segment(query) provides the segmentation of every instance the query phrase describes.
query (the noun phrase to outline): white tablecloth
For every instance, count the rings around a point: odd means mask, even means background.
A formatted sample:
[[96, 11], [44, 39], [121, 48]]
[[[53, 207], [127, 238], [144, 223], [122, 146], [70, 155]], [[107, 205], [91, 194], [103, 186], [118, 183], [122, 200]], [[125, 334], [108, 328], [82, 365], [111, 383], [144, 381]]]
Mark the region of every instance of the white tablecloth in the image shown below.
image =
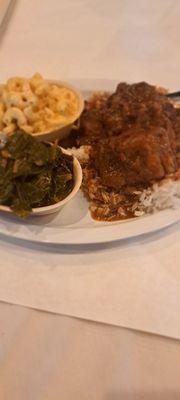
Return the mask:
[[123, 329], [81, 320], [44, 313], [8, 305], [0, 305], [0, 400], [7, 400], [125, 400], [180, 400], [180, 382], [179, 378], [180, 362], [180, 345], [179, 341], [172, 340]]
[[[0, 303], [0, 400], [68, 400], [73, 399], [81, 400], [156, 399], [180, 399], [179, 373], [180, 353], [179, 341], [172, 340], [115, 327], [35, 311], [16, 306]], [[98, 0], [43, 0], [20, 0], [16, 3], [0, 42], [1, 80], [13, 74], [21, 75], [33, 73], [35, 68], [48, 77], [62, 77], [67, 80], [74, 78], [110, 78], [133, 81], [146, 80], [176, 89], [180, 88], [179, 72], [180, 68], [179, 46], [180, 28], [179, 22], [180, 14], [180, 2], [176, 0], [138, 0], [130, 1], [114, 0], [110, 1]], [[8, 255], [8, 261], [12, 256], [12, 264], [20, 262], [18, 251]], [[2, 240], [0, 252], [3, 257], [2, 261], [6, 266], [5, 247]]]

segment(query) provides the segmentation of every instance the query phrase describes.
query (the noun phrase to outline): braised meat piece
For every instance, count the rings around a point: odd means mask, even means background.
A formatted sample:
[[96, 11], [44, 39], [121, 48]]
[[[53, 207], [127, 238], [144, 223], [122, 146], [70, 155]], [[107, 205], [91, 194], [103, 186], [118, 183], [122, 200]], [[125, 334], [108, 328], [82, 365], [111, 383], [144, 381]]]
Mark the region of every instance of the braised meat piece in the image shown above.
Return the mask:
[[106, 96], [105, 101], [99, 102], [97, 100], [97, 95], [92, 99], [82, 115], [81, 119], [80, 138], [80, 143], [92, 143], [103, 139], [107, 137], [118, 136], [132, 127], [139, 127], [140, 129], [144, 129], [144, 135], [147, 128], [159, 126], [165, 128], [170, 120], [173, 125], [175, 117], [175, 111], [173, 106], [169, 100], [164, 94], [157, 90], [155, 86], [150, 85], [144, 82], [139, 83], [130, 85], [126, 83], [120, 83], [117, 87], [116, 91], [112, 95]]
[[95, 141], [100, 140], [106, 137], [106, 133], [104, 127], [103, 129], [102, 115], [102, 111], [100, 110], [92, 109], [89, 110], [85, 110], [81, 119], [80, 132], [80, 142], [84, 144], [89, 143], [91, 143]]
[[154, 87], [144, 82], [130, 85], [124, 83], [120, 83], [117, 88], [115, 93], [110, 96], [106, 104], [106, 109], [103, 116], [103, 123], [110, 136], [119, 134], [135, 126], [139, 126], [145, 130], [151, 126], [159, 126], [166, 127], [167, 122], [167, 118], [173, 114], [174, 116], [174, 110], [172, 105], [167, 98]]
[[80, 144], [92, 144], [92, 156], [99, 175], [104, 185], [116, 189], [124, 186], [133, 185], [143, 185], [147, 186], [154, 181], [163, 179], [167, 175], [176, 171], [180, 162], [178, 154], [180, 150], [180, 113], [173, 105], [164, 93], [155, 87], [144, 82], [134, 84], [120, 83], [114, 93], [105, 97], [94, 95], [87, 104], [80, 121], [79, 140]]
[[85, 108], [80, 119], [80, 127], [78, 133], [77, 144], [89, 144], [100, 140], [106, 138], [106, 132], [105, 128], [103, 124], [103, 115], [106, 108], [106, 102], [110, 95], [108, 92], [98, 93], [95, 92], [85, 103]]
[[114, 189], [118, 189], [123, 186], [142, 185], [146, 186], [155, 180], [159, 180], [165, 177], [166, 174], [170, 174], [176, 170], [176, 159], [173, 147], [172, 147], [169, 139], [172, 133], [169, 127], [169, 132], [164, 128], [158, 127], [147, 131], [132, 129], [120, 135], [120, 136], [107, 139], [102, 143], [97, 145], [96, 149], [94, 149], [94, 159], [95, 165], [98, 171], [103, 184]]

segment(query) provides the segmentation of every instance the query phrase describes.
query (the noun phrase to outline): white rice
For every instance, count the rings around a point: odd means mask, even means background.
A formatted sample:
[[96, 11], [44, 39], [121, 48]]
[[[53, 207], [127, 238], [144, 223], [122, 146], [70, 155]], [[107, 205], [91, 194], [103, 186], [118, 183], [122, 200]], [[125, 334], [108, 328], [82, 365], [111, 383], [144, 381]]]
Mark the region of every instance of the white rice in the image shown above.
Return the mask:
[[142, 191], [139, 196], [139, 200], [137, 206], [134, 211], [134, 216], [138, 216], [142, 215], [146, 213], [153, 213], [159, 210], [162, 210], [168, 208], [173, 208], [180, 207], [180, 180], [175, 180], [168, 178], [170, 179], [165, 179], [160, 183], [154, 183], [151, 188]]
[[87, 162], [89, 157], [89, 152], [90, 146], [81, 146], [78, 148], [74, 147], [66, 149], [70, 152], [70, 153], [76, 157], [80, 163]]

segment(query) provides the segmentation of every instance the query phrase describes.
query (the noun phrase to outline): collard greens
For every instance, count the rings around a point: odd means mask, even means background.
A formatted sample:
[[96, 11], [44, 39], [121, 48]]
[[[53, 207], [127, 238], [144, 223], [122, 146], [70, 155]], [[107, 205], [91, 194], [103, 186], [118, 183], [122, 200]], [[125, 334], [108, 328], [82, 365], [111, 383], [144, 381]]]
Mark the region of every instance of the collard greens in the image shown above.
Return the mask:
[[39, 142], [31, 135], [21, 132], [17, 132], [9, 137], [3, 149], [0, 150], [0, 204], [9, 206], [18, 216], [23, 217], [28, 216], [33, 208], [45, 206], [53, 204], [64, 199], [72, 190], [74, 182], [73, 175], [73, 157], [63, 153], [61, 149], [55, 144], [51, 145], [46, 143]]

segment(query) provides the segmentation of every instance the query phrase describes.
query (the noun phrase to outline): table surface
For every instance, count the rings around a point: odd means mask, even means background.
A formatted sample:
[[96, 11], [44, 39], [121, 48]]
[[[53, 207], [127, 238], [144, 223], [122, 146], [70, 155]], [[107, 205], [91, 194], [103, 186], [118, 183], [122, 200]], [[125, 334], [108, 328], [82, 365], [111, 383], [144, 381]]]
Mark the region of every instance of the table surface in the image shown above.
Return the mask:
[[[0, 400], [68, 400], [72, 399], [83, 400], [154, 399], [175, 400], [180, 398], [179, 370], [180, 366], [180, 345], [179, 341], [129, 330], [68, 317], [36, 311], [13, 305], [0, 303]], [[75, 78], [106, 79], [110, 78], [133, 81], [146, 80], [176, 89], [180, 87], [179, 75], [180, 65], [179, 49], [180, 27], [179, 23], [180, 13], [180, 2], [176, 0], [137, 0], [133, 1], [112, 0], [111, 2], [102, 0], [66, 0], [60, 2], [56, 0], [19, 0], [14, 3], [0, 38], [1, 72], [1, 81], [12, 74], [23, 75], [25, 70], [28, 76], [34, 72], [34, 66], [46, 76], [57, 78], [62, 75], [66, 80]], [[0, 252], [4, 245], [2, 240]]]

